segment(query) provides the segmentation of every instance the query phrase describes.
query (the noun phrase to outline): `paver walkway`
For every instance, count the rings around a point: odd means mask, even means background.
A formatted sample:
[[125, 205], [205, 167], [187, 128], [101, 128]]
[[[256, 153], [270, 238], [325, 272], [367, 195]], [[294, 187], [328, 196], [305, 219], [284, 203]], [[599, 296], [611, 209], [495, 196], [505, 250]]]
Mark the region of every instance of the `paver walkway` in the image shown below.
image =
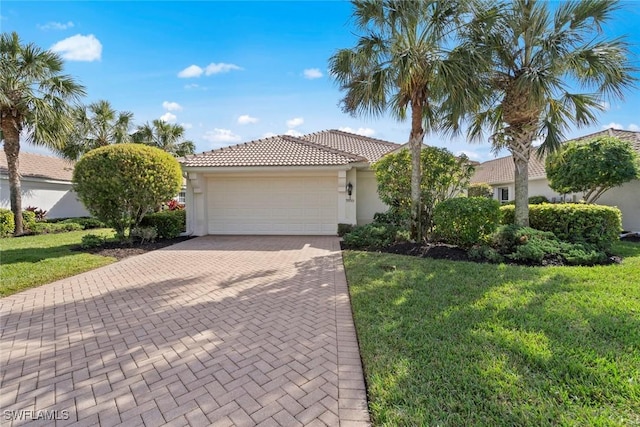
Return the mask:
[[261, 425], [295, 426], [300, 425], [365, 425], [369, 423], [364, 383], [338, 240], [333, 237], [209, 237], [194, 239], [1, 299], [1, 425], [20, 425], [39, 417], [38, 425], [53, 424], [41, 418], [58, 418], [57, 425], [150, 426]]

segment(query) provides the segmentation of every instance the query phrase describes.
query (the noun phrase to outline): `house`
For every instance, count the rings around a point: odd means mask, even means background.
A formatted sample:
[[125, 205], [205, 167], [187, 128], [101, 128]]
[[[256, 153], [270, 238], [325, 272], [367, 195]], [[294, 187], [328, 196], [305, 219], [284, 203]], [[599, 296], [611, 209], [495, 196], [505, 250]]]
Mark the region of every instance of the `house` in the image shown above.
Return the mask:
[[[514, 200], [514, 164], [512, 158], [509, 156], [485, 162], [476, 167], [476, 171], [470, 183], [487, 183], [494, 189], [494, 198], [502, 202]], [[621, 210], [623, 217], [623, 229], [630, 231], [640, 231], [640, 180], [634, 180], [619, 187], [615, 187], [606, 192], [597, 200], [597, 204], [612, 206], [616, 206]], [[575, 202], [583, 198], [584, 193], [568, 194], [559, 194], [550, 188], [545, 171], [545, 159], [533, 154], [529, 163], [529, 196], [543, 195], [552, 202], [560, 202], [564, 201]], [[584, 141], [598, 137], [607, 136], [613, 136], [629, 142], [640, 155], [640, 132], [613, 129], [609, 129], [573, 139], [577, 141]]]
[[376, 179], [370, 165], [384, 155], [399, 148], [398, 144], [336, 130], [328, 130], [298, 137], [279, 135], [185, 157], [179, 160], [187, 177], [186, 201], [187, 215], [187, 231], [196, 235], [219, 234], [231, 234], [336, 235], [338, 223], [364, 224], [372, 221], [374, 213], [388, 210], [378, 197]]
[[[48, 218], [91, 216], [78, 199], [72, 189], [72, 176], [74, 164], [67, 160], [55, 157], [23, 152], [19, 156], [19, 170], [21, 177], [22, 203], [23, 209], [30, 206], [46, 210]], [[10, 209], [10, 190], [8, 176], [7, 160], [4, 151], [0, 156], [0, 208]]]

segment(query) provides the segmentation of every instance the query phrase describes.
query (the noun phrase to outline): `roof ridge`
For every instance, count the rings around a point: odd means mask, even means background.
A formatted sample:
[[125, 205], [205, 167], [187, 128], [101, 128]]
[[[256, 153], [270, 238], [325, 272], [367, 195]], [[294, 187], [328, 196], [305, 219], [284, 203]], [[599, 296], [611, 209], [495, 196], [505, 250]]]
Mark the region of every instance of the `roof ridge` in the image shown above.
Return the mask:
[[284, 135], [274, 135], [269, 137], [256, 139], [256, 140], [247, 141], [227, 146], [215, 148], [211, 150], [205, 151], [198, 153], [190, 154], [183, 157], [185, 160], [190, 159], [209, 154], [218, 152], [227, 151], [242, 146], [254, 145], [254, 144], [283, 136]]
[[309, 146], [320, 149], [324, 151], [332, 153], [341, 155], [345, 157], [360, 161], [368, 161], [367, 159], [361, 156], [324, 145], [303, 139], [300, 137], [296, 137], [288, 135], [281, 135], [281, 138], [289, 141]]
[[[354, 133], [343, 131], [339, 129], [329, 129], [324, 132], [330, 132], [355, 137], [373, 142], [380, 143], [385, 145], [394, 146], [399, 146], [404, 145], [384, 140]], [[316, 133], [321, 133], [320, 131]]]

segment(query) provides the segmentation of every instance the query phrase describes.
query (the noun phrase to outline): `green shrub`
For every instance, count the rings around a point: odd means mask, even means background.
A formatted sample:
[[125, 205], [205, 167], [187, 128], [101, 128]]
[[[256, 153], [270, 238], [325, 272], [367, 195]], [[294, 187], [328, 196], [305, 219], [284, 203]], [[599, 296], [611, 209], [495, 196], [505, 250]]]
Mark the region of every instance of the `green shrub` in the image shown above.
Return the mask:
[[[601, 264], [607, 260], [606, 254], [593, 245], [582, 243], [572, 243], [561, 241], [551, 232], [542, 231], [527, 227], [520, 227], [513, 225], [499, 227], [490, 239], [490, 248], [473, 248], [469, 254], [472, 259], [484, 259], [494, 262], [500, 262], [496, 254], [512, 260], [533, 264], [542, 264], [546, 261], [553, 260], [559, 260], [566, 264], [575, 265], [588, 265]], [[490, 249], [495, 250], [493, 254]]]
[[530, 196], [528, 200], [529, 204], [537, 205], [545, 203], [549, 203], [549, 201], [547, 197], [540, 195], [538, 196]]
[[106, 241], [106, 237], [100, 236], [93, 234], [88, 234], [83, 236], [81, 240], [81, 248], [86, 249], [96, 248], [102, 246]]
[[493, 188], [489, 184], [485, 183], [474, 183], [469, 186], [467, 192], [467, 197], [478, 197], [493, 198]]
[[436, 205], [434, 212], [434, 237], [447, 243], [468, 248], [480, 242], [489, 236], [498, 227], [500, 215], [500, 205], [498, 201], [482, 197], [460, 197], [446, 200]]
[[373, 219], [373, 223], [383, 224], [387, 224], [392, 225], [398, 227], [408, 228], [410, 220], [410, 216], [407, 210], [398, 209], [391, 207], [387, 212], [383, 212], [375, 213]]
[[15, 227], [14, 218], [12, 211], [8, 209], [0, 209], [0, 237], [5, 237], [11, 235], [14, 231]]
[[171, 211], [167, 210], [146, 215], [142, 220], [140, 224], [143, 227], [153, 227], [157, 232], [157, 237], [160, 239], [168, 239], [178, 237], [186, 228], [186, 211], [182, 210], [175, 210]]
[[504, 261], [504, 256], [500, 254], [497, 250], [489, 246], [485, 245], [481, 245], [479, 246], [475, 246], [469, 249], [468, 255], [471, 260], [478, 261], [488, 261], [492, 263], [500, 263]]
[[131, 230], [131, 237], [138, 240], [142, 243], [149, 242], [153, 242], [156, 240], [158, 233], [155, 227], [137, 227]]
[[351, 248], [379, 248], [389, 246], [396, 241], [396, 235], [398, 231], [397, 227], [389, 224], [372, 223], [356, 227], [349, 233], [344, 236], [344, 243]]
[[81, 225], [74, 223], [57, 223], [39, 222], [32, 225], [29, 229], [31, 234], [50, 234], [67, 232], [74, 231], [79, 231], [83, 229]]
[[349, 233], [353, 230], [354, 226], [353, 224], [339, 223], [338, 226], [337, 234], [339, 237], [343, 237], [345, 235]]
[[73, 176], [74, 189], [91, 214], [115, 229], [118, 239], [124, 239], [130, 229], [139, 225], [144, 215], [175, 195], [181, 189], [182, 175], [179, 163], [173, 156], [157, 148], [139, 144], [115, 144], [89, 151], [76, 163]]
[[26, 230], [33, 231], [33, 227], [37, 222], [36, 217], [36, 213], [32, 211], [26, 210], [25, 209], [22, 213], [23, 223], [23, 228]]
[[[529, 218], [531, 227], [539, 230], [553, 232], [560, 240], [573, 243], [585, 243], [594, 245], [600, 250], [609, 250], [612, 244], [619, 239], [619, 234], [622, 230], [621, 223], [621, 214], [619, 209], [613, 207], [594, 205], [565, 203], [567, 204], [545, 204], [529, 206]], [[501, 206], [501, 224], [514, 224], [514, 206]]]
[[57, 222], [64, 223], [73, 223], [78, 224], [84, 228], [82, 229], [89, 229], [104, 228], [107, 226], [103, 222], [95, 218], [85, 217], [80, 217], [78, 218], [69, 218], [63, 219]]

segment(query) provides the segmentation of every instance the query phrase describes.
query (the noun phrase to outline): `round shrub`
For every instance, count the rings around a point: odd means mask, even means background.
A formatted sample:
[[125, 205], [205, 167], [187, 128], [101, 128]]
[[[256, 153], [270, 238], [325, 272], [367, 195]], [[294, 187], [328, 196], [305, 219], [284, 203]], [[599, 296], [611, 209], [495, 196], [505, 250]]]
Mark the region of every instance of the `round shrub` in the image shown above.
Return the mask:
[[435, 235], [436, 239], [455, 245], [463, 247], [470, 247], [480, 242], [489, 236], [498, 227], [500, 215], [500, 205], [498, 201], [484, 197], [460, 197], [446, 200], [436, 205], [434, 213]]
[[182, 178], [180, 166], [174, 157], [160, 149], [140, 144], [115, 144], [93, 150], [84, 155], [76, 164], [73, 176], [74, 189], [83, 203], [94, 216], [116, 230], [117, 236], [122, 240], [131, 228], [137, 226], [145, 215], [163, 202], [175, 196], [181, 188]]
[[15, 226], [14, 217], [12, 211], [8, 209], [0, 209], [0, 237], [5, 237], [13, 233]]
[[37, 221], [37, 217], [35, 212], [30, 210], [25, 210], [22, 212], [23, 224], [23, 228], [26, 230], [32, 230], [36, 224]]
[[480, 197], [493, 198], [493, 188], [489, 184], [485, 183], [475, 183], [468, 186], [467, 193], [468, 197]]

